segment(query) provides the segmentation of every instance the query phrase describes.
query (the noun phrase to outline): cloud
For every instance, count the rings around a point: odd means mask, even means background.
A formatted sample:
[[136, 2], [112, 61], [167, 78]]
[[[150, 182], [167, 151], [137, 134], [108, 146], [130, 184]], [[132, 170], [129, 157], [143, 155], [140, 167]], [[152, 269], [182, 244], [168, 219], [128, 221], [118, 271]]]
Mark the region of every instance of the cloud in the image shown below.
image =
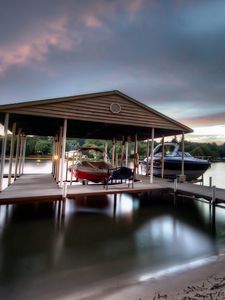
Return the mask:
[[68, 21], [66, 17], [62, 17], [62, 18], [48, 22], [46, 22], [40, 31], [33, 35], [31, 34], [22, 38], [22, 40], [16, 41], [0, 48], [0, 75], [3, 76], [8, 69], [13, 66], [22, 66], [31, 64], [36, 63], [44, 63], [49, 52], [51, 48], [53, 48], [64, 51], [68, 51], [72, 49], [75, 43], [79, 44], [79, 37], [75, 40], [70, 38], [68, 32], [67, 25]]
[[[216, 0], [195, 1], [129, 0], [120, 1], [96, 0], [76, 1], [42, 0], [36, 1], [33, 8], [30, 1], [21, 0], [16, 6], [16, 14], [10, 6], [6, 12], [4, 8], [0, 14], [1, 20], [5, 24], [0, 29], [1, 40], [0, 61], [0, 87], [1, 91], [0, 100], [6, 102], [10, 99], [20, 98], [21, 100], [43, 98], [106, 90], [118, 89], [142, 102], [171, 117], [182, 121], [191, 127], [209, 124], [224, 124], [225, 100], [225, 71], [224, 64], [225, 42], [224, 38], [225, 32], [224, 22], [225, 18], [224, 1]], [[3, 13], [12, 14], [12, 18], [5, 17]]]
[[208, 126], [221, 125], [225, 124], [225, 112], [221, 112], [223, 113], [212, 114], [210, 115], [200, 116], [185, 118], [179, 120], [189, 126], [201, 127], [202, 126]]
[[102, 22], [95, 16], [93, 15], [86, 15], [83, 17], [85, 25], [88, 27], [95, 28], [99, 28], [103, 26]]

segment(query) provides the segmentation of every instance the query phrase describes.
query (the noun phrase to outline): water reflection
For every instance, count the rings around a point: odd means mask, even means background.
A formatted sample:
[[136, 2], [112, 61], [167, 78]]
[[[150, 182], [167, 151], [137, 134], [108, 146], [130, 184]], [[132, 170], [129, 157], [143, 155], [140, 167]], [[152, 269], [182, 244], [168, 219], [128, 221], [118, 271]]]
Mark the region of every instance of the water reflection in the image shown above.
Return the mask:
[[58, 296], [89, 288], [95, 284], [101, 285], [103, 280], [109, 279], [123, 275], [132, 278], [138, 278], [146, 272], [153, 272], [187, 262], [217, 254], [225, 243], [224, 222], [224, 211], [219, 211], [218, 216], [215, 221], [217, 230], [216, 238], [212, 236], [209, 205], [183, 199], [177, 199], [175, 207], [172, 198], [165, 194], [145, 193], [138, 196], [126, 194], [120, 195], [111, 195], [97, 198], [93, 196], [33, 205], [1, 206], [0, 215], [0, 226], [1, 230], [0, 243], [0, 294], [9, 299], [22, 299], [39, 299], [41, 295], [48, 295], [48, 299]]
[[216, 185], [216, 187], [221, 188], [225, 188], [225, 176], [222, 176], [220, 175], [225, 173], [225, 163], [223, 162], [215, 162], [217, 163], [212, 163], [210, 168], [204, 173], [204, 183], [205, 185], [209, 185], [209, 178], [212, 177], [212, 185]]

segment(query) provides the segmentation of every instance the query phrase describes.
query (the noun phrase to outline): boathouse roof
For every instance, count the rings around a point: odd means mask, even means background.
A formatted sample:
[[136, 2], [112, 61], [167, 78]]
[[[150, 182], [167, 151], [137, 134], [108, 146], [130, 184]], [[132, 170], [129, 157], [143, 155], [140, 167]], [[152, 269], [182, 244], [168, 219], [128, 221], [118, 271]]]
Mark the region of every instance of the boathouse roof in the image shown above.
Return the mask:
[[33, 101], [10, 104], [0, 106], [0, 122], [4, 123], [4, 113], [9, 112], [9, 130], [15, 121], [18, 127], [27, 135], [55, 136], [64, 119], [68, 119], [67, 137], [109, 139], [116, 138], [121, 140], [124, 135], [133, 137], [136, 133], [140, 141], [151, 137], [151, 128], [155, 128], [155, 138], [165, 136], [175, 135], [192, 132], [192, 129], [169, 117], [118, 91], [110, 91], [50, 99]]

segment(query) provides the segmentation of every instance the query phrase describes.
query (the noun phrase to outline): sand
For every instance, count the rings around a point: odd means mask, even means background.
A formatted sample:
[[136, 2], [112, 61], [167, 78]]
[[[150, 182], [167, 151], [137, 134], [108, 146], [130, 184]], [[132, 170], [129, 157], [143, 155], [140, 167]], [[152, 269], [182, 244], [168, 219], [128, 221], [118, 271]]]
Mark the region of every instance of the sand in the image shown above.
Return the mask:
[[174, 300], [195, 300], [200, 299], [206, 300], [210, 299], [217, 300], [225, 300], [225, 256], [221, 255], [205, 262], [205, 263], [197, 267], [195, 266], [187, 267], [186, 269], [182, 268], [177, 271], [158, 275], [144, 281], [138, 281], [135, 283], [122, 286], [119, 281], [109, 286], [102, 287], [100, 288], [96, 286], [96, 288], [81, 295], [71, 295], [65, 298], [67, 300], [71, 299], [88, 300], [147, 300], [155, 300], [159, 299]]

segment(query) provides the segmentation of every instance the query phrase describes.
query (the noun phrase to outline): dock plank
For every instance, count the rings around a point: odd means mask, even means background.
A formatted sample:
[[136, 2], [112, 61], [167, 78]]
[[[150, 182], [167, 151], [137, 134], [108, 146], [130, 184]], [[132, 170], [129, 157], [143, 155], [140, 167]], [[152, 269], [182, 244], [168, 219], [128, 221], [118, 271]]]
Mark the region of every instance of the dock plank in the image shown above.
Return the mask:
[[53, 178], [51, 174], [27, 174], [20, 177], [9, 186], [3, 190], [0, 194], [0, 203], [2, 204], [15, 203], [27, 201], [40, 201], [49, 199], [49, 200], [53, 199], [57, 200], [61, 199], [62, 193], [62, 189], [60, 189]]
[[[0, 194], [0, 204], [12, 204], [16, 203], [50, 201], [62, 200], [63, 189], [58, 186], [51, 174], [26, 174], [28, 175], [23, 175], [19, 178], [11, 185], [5, 189]], [[67, 198], [74, 198], [77, 196], [100, 195], [126, 193], [137, 193], [153, 191], [167, 191], [174, 192], [174, 184], [171, 180], [158, 178], [154, 178], [154, 184], [149, 184], [149, 177], [142, 175], [138, 176], [139, 181], [134, 183], [134, 188], [130, 187], [125, 183], [121, 184], [109, 185], [107, 190], [100, 184], [96, 184], [80, 185], [82, 184], [67, 185]], [[212, 188], [205, 186], [189, 183], [178, 183], [176, 193], [180, 193], [196, 197], [201, 197], [209, 201], [212, 199]], [[220, 189], [216, 188], [216, 201], [219, 202], [225, 203], [225, 189]]]

